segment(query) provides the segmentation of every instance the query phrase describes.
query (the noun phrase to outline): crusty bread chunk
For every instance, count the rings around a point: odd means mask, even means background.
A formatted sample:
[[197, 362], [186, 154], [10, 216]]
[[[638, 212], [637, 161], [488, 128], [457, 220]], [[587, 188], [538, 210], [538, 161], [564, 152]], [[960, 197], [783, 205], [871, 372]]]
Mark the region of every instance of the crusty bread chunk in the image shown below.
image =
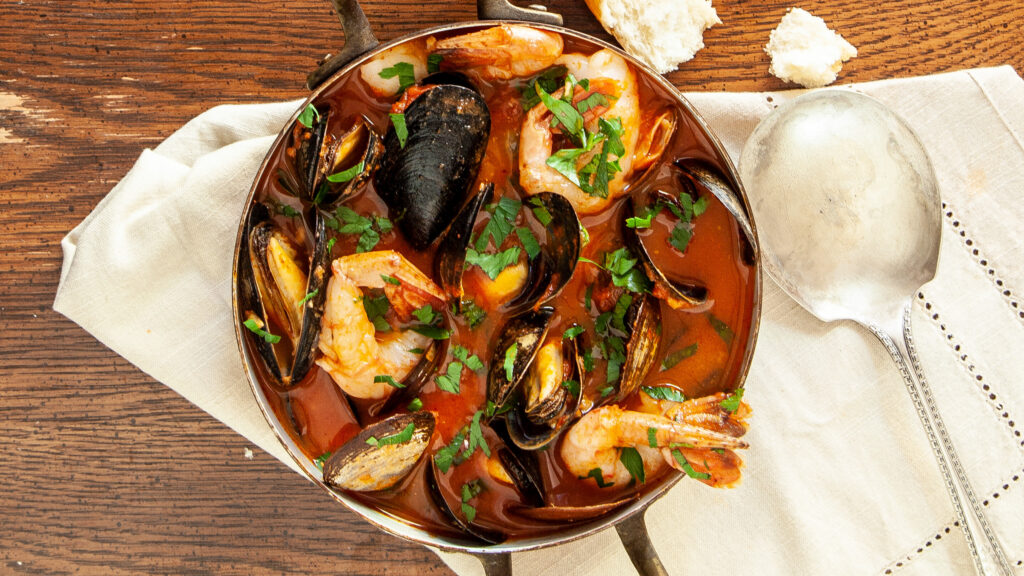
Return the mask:
[[704, 47], [702, 34], [705, 30], [721, 22], [710, 0], [585, 0], [588, 6], [606, 30], [614, 36], [628, 53], [646, 63], [662, 74], [675, 70], [679, 64], [693, 58], [696, 52]]
[[834, 31], [830, 30], [822, 18], [814, 16], [801, 8], [792, 8], [782, 19], [779, 25], [770, 35], [770, 39], [764, 50], [771, 56], [770, 73], [785, 81], [796, 83], [808, 88], [822, 87], [835, 81], [844, 62], [857, 55], [856, 48]]

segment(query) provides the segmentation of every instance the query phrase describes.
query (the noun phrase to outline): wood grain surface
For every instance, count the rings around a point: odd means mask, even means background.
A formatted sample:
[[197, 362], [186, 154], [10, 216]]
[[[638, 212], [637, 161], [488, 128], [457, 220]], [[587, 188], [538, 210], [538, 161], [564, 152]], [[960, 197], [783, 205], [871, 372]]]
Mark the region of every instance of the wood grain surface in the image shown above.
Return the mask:
[[[293, 99], [302, 96], [304, 78], [321, 56], [340, 47], [343, 35], [325, 0], [193, 0], [3, 0], [0, 4], [0, 513], [0, 574], [64, 574], [181, 573], [254, 574], [450, 574], [449, 570], [426, 549], [383, 535], [258, 449], [131, 365], [51, 309], [61, 264], [60, 239], [106, 195], [145, 148], [154, 146], [190, 118], [215, 104]], [[1005, 64], [1024, 71], [1024, 1], [1008, 0], [804, 0], [800, 6], [823, 18], [859, 48], [859, 56], [845, 66], [839, 82], [864, 81]], [[790, 3], [779, 0], [714, 0], [723, 23], [705, 34], [706, 50], [669, 77], [683, 90], [735, 91], [781, 89], [784, 84], [769, 76], [763, 46]], [[363, 4], [379, 38], [385, 41], [428, 26], [476, 18], [471, 2], [366, 0]], [[550, 7], [565, 16], [565, 25], [609, 39], [579, 0], [557, 0]]]

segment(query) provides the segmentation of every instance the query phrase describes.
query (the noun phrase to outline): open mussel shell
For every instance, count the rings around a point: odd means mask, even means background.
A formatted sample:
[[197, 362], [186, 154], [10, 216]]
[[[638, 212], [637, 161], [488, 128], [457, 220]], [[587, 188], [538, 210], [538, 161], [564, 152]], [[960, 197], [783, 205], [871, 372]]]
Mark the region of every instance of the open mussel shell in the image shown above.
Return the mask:
[[272, 325], [284, 330], [290, 346], [270, 343], [263, 338], [253, 337], [259, 354], [278, 384], [286, 388], [302, 380], [312, 367], [317, 350], [326, 296], [326, 284], [329, 278], [329, 253], [325, 219], [318, 210], [310, 210], [304, 219], [313, 244], [308, 262], [295, 260], [298, 251], [288, 236], [264, 214], [263, 219], [254, 221], [249, 233], [247, 248], [250, 264], [252, 287], [250, 291], [253, 299], [250, 311], [268, 331]]
[[493, 182], [481, 185], [481, 190], [468, 202], [461, 209], [445, 232], [440, 244], [437, 262], [437, 269], [440, 286], [456, 309], [456, 313], [461, 312], [461, 302], [464, 293], [462, 280], [465, 267], [465, 257], [470, 244], [477, 218], [481, 209], [492, 200], [494, 187]]
[[[494, 405], [495, 413], [501, 412], [521, 383], [541, 346], [545, 340], [554, 310], [548, 306], [534, 311], [530, 311], [511, 318], [502, 328], [495, 344], [489, 365], [487, 399]], [[511, 360], [511, 371], [506, 371], [506, 357]]]
[[674, 164], [693, 184], [706, 190], [717, 198], [725, 207], [737, 222], [741, 232], [742, 239], [746, 241], [750, 249], [744, 249], [744, 257], [749, 256], [748, 263], [753, 265], [753, 255], [756, 251], [757, 243], [749, 215], [744, 205], [742, 198], [735, 188], [727, 182], [725, 178], [716, 169], [704, 162], [696, 159], [686, 158], [676, 160]]
[[[523, 399], [518, 405], [505, 414], [509, 437], [518, 448], [529, 451], [542, 449], [553, 441], [576, 419], [583, 389], [583, 373], [582, 358], [578, 352], [578, 337], [571, 339], [563, 339], [557, 344], [562, 348], [557, 358], [549, 358], [547, 354], [541, 353], [536, 355], [520, 388]], [[542, 363], [551, 361], [561, 362], [562, 366], [556, 373]], [[568, 380], [577, 383], [572, 391], [562, 384]], [[558, 377], [552, 379], [550, 375], [558, 373]]]
[[[432, 340], [416, 365], [401, 381], [403, 387], [390, 394], [386, 399], [374, 403], [368, 406], [367, 410], [370, 416], [375, 416], [386, 413], [400, 406], [405, 406], [419, 395], [421, 388], [436, 376], [446, 356], [448, 340]], [[444, 328], [448, 328], [447, 323]]]
[[323, 469], [323, 481], [330, 486], [350, 491], [365, 492], [385, 490], [397, 484], [413, 469], [428, 447], [435, 425], [434, 413], [424, 412], [397, 415], [367, 427], [356, 436], [337, 449], [326, 462]]
[[347, 131], [337, 138], [329, 136], [325, 142], [314, 190], [313, 200], [317, 205], [329, 210], [336, 207], [353, 196], [370, 178], [382, 161], [384, 153], [383, 140], [366, 117], [361, 115]]
[[599, 401], [598, 405], [622, 401], [636, 392], [655, 363], [661, 336], [661, 315], [658, 299], [650, 294], [644, 294], [636, 297], [627, 312], [625, 322], [629, 329], [629, 337], [626, 347], [626, 357], [621, 367], [620, 376], [615, 393]]
[[537, 257], [530, 262], [528, 276], [524, 290], [505, 307], [509, 314], [515, 314], [545, 303], [556, 297], [568, 283], [572, 276], [579, 259], [582, 242], [578, 215], [570, 202], [559, 194], [544, 192], [525, 198], [525, 204], [537, 213], [545, 214], [546, 223], [542, 220], [546, 233], [546, 241]]
[[[638, 254], [645, 273], [653, 281], [657, 295], [675, 310], [683, 310], [704, 311], [709, 305], [707, 288], [701, 283], [695, 280], [684, 278], [670, 278], [662, 267], [656, 264], [652, 257], [644, 237], [638, 229], [627, 227], [625, 231], [626, 239], [632, 249]], [[643, 214], [646, 209], [659, 202], [666, 203], [676, 203], [677, 201], [672, 195], [658, 190], [642, 192], [633, 195], [626, 209], [627, 218]]]
[[639, 496], [632, 496], [616, 500], [588, 506], [561, 506], [523, 507], [516, 510], [517, 514], [528, 518], [552, 522], [577, 522], [601, 516], [637, 500]]
[[307, 127], [296, 119], [292, 131], [292, 140], [287, 152], [293, 159], [294, 166], [300, 181], [300, 189], [297, 191], [302, 199], [312, 203], [318, 181], [319, 167], [326, 163], [322, 161], [322, 157], [326, 150], [327, 130], [330, 118], [332, 112], [330, 108], [317, 107], [318, 114], [311, 120], [311, 125]]
[[435, 461], [431, 459], [429, 471], [427, 477], [428, 490], [432, 500], [437, 507], [452, 525], [460, 529], [466, 534], [487, 544], [499, 544], [506, 540], [506, 534], [467, 521], [461, 513], [456, 513], [455, 509], [461, 509], [461, 495], [448, 488], [446, 483], [439, 481], [442, 474]]
[[502, 447], [497, 453], [499, 461], [525, 503], [535, 507], [543, 506], [545, 502], [543, 483], [540, 466], [535, 453], [518, 451], [508, 447]]
[[449, 223], [475, 179], [485, 153], [490, 130], [490, 115], [484, 98], [475, 90], [452, 84], [442, 84], [430, 88], [411, 102], [403, 114], [407, 137], [402, 146], [392, 123], [384, 139], [385, 154], [379, 170], [374, 175], [376, 190], [398, 217], [398, 226], [416, 249], [424, 249], [436, 239]]

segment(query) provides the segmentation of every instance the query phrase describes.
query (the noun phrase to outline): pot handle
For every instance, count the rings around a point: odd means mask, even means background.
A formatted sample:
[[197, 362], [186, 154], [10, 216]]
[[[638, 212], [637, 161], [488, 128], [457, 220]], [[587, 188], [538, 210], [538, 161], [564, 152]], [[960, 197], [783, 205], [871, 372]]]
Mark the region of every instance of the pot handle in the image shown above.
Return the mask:
[[312, 91], [338, 70], [354, 59], [378, 46], [379, 42], [373, 33], [358, 0], [331, 0], [334, 8], [340, 20], [344, 33], [345, 43], [341, 51], [334, 55], [328, 55], [322, 63], [307, 78], [306, 87]]
[[[313, 90], [352, 60], [378, 46], [379, 42], [373, 33], [358, 0], [331, 0], [333, 7], [339, 18], [344, 31], [345, 43], [342, 50], [334, 55], [328, 55], [324, 60], [307, 78], [306, 87]], [[533, 5], [527, 9], [513, 5], [507, 0], [477, 0], [478, 18], [485, 20], [519, 20], [542, 24], [562, 25], [563, 21], [561, 15], [546, 11], [545, 6]]]
[[619, 522], [615, 526], [617, 533], [633, 564], [640, 576], [668, 576], [668, 572], [659, 557], [650, 539], [643, 512], [633, 515]]
[[512, 576], [511, 553], [506, 552], [502, 553], [491, 553], [473, 554], [481, 563], [484, 569], [485, 576]]

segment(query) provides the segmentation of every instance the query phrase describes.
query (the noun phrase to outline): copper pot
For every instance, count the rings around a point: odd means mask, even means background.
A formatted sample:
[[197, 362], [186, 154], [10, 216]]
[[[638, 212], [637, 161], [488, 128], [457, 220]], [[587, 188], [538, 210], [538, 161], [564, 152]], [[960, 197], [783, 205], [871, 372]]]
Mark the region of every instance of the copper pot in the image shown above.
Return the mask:
[[[336, 500], [385, 532], [418, 543], [443, 550], [472, 554], [480, 559], [488, 576], [511, 575], [511, 553], [553, 546], [582, 538], [609, 527], [614, 526], [638, 572], [644, 576], [668, 576], [650, 540], [643, 515], [647, 507], [671, 488], [682, 476], [676, 475], [621, 509], [597, 519], [566, 526], [559, 531], [538, 537], [519, 539], [495, 545], [469, 544], [433, 534], [402, 522], [324, 485], [320, 472], [302, 452], [277, 419], [258, 381], [253, 358], [245, 342], [240, 320], [236, 324], [236, 338], [252, 391], [263, 413], [279, 440], [308, 479], [321, 487]], [[329, 87], [377, 54], [398, 44], [440, 33], [465, 32], [505, 22], [525, 22], [536, 28], [548, 30], [604, 48], [614, 50], [633, 65], [636, 71], [674, 96], [680, 112], [691, 119], [711, 144], [727, 179], [743, 201], [740, 209], [750, 214], [749, 203], [735, 168], [720, 143], [694, 109], [667, 80], [622, 50], [594, 37], [563, 27], [560, 15], [536, 9], [519, 8], [504, 0], [477, 0], [479, 21], [433, 27], [401, 37], [382, 46], [376, 39], [357, 0], [332, 0], [345, 32], [346, 44], [339, 53], [326, 59], [307, 79], [307, 86], [311, 91], [305, 103], [312, 103]], [[248, 216], [256, 193], [276, 151], [287, 143], [291, 128], [304, 104], [286, 124], [261, 166], [248, 196], [236, 239], [235, 259], [233, 265], [233, 307], [236, 318], [242, 319], [244, 314], [239, 305], [239, 266], [249, 265], [240, 258]], [[735, 386], [741, 386], [748, 372], [759, 327], [762, 292], [760, 254], [754, 241], [754, 298], [751, 326], [741, 367]]]

